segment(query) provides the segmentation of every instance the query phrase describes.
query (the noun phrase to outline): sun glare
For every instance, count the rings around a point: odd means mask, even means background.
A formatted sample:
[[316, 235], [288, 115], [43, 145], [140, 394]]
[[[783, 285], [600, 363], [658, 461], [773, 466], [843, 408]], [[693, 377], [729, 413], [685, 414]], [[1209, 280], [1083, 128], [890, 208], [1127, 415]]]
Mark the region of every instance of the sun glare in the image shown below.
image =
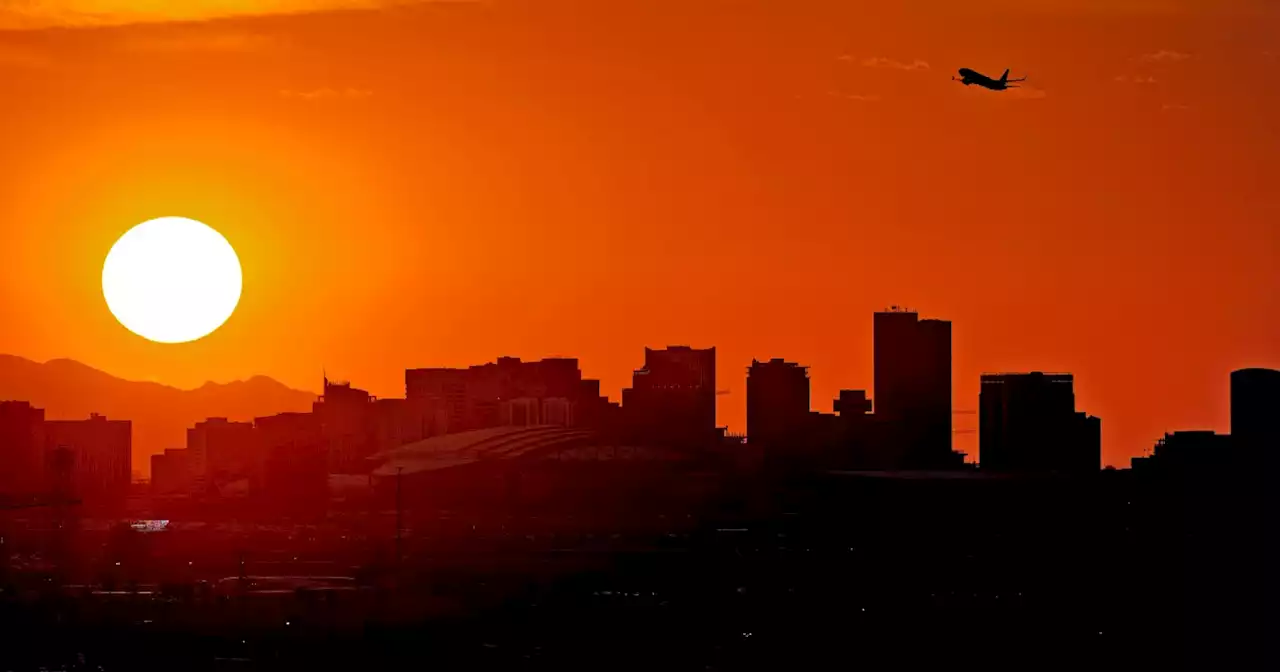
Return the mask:
[[230, 317], [238, 304], [242, 288], [241, 266], [233, 248], [221, 234], [201, 222], [181, 217], [164, 217], [142, 223], [129, 230], [113, 245], [105, 260], [102, 279], [104, 297], [111, 312], [124, 327], [143, 337], [160, 343], [181, 343], [197, 340], [215, 331]]

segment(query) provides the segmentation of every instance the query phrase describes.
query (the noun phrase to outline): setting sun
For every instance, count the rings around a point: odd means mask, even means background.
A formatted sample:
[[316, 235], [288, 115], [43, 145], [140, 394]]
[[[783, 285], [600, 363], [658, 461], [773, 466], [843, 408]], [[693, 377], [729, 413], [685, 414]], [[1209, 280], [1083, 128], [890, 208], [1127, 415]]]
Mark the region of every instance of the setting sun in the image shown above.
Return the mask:
[[201, 222], [179, 217], [164, 217], [139, 224], [124, 234], [112, 247], [105, 260], [102, 279], [103, 293], [110, 311], [129, 330], [149, 340], [164, 343], [184, 343], [204, 337], [220, 327], [233, 313], [239, 301], [242, 287], [241, 267], [234, 249], [220, 233]]

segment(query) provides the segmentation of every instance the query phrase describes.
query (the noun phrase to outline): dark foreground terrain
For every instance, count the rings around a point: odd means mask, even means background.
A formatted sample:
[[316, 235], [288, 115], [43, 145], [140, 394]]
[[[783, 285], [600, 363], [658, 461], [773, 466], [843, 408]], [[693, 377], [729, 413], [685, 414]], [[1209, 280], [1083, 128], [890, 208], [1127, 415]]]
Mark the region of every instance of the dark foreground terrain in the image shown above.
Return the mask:
[[[1265, 669], [1269, 615], [1258, 531], [1240, 511], [1246, 499], [1215, 499], [1113, 481], [1023, 483], [830, 475], [780, 487], [776, 483], [684, 512], [637, 506], [627, 514], [587, 517], [554, 512], [421, 514], [399, 542], [400, 563], [394, 562], [394, 535], [362, 537], [321, 529], [283, 538], [274, 556], [243, 541], [202, 546], [184, 580], [172, 565], [183, 565], [155, 539], [113, 542], [96, 579], [71, 584], [67, 577], [9, 565], [0, 613], [5, 635], [2, 669], [204, 670], [445, 669], [913, 669], [926, 665], [979, 665], [1004, 669], [1055, 669], [1120, 665], [1182, 669]], [[164, 580], [152, 584], [109, 571], [117, 562], [143, 566]], [[266, 576], [342, 575], [328, 583]]]

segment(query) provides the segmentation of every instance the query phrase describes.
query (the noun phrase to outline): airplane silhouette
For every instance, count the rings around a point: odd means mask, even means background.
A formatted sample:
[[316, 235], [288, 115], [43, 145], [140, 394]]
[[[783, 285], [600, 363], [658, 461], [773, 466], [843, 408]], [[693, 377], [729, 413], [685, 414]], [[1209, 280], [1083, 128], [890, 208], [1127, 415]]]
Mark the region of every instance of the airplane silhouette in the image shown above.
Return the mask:
[[[999, 80], [995, 80], [982, 74], [968, 68], [962, 68], [958, 71], [961, 76], [959, 80], [966, 86], [974, 84], [993, 90], [1002, 90], [1019, 87], [1010, 84], [1010, 82], [1016, 82], [1025, 81], [1026, 77], [1012, 80], [1008, 79], [1009, 69], [1005, 70], [1002, 76]], [[952, 80], [958, 80], [953, 75]]]

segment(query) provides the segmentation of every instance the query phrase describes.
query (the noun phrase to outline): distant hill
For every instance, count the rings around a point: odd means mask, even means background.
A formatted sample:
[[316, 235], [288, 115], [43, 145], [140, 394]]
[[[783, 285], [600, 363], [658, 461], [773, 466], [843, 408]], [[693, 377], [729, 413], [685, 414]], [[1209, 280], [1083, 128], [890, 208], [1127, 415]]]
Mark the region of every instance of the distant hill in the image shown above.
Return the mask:
[[149, 456], [167, 448], [185, 446], [185, 429], [209, 417], [226, 417], [233, 420], [246, 420], [282, 412], [309, 411], [316, 397], [314, 393], [292, 389], [268, 377], [261, 376], [225, 384], [208, 383], [194, 390], [184, 390], [151, 382], [126, 381], [70, 359], [52, 360], [42, 364], [11, 355], [0, 355], [0, 400], [30, 401], [33, 406], [45, 409], [47, 419], [87, 419], [90, 413], [98, 413], [110, 419], [133, 420], [133, 469], [149, 472]]

